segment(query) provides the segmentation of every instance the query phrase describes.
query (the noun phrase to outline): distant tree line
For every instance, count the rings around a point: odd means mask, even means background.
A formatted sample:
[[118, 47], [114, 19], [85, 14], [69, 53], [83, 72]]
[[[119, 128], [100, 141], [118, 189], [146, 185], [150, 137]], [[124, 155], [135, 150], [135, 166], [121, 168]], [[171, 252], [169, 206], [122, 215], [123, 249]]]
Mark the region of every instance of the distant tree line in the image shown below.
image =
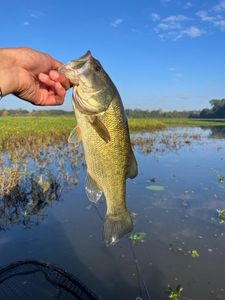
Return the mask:
[[225, 99], [213, 99], [209, 102], [213, 108], [209, 109], [206, 108], [201, 111], [200, 110], [199, 118], [210, 118], [217, 119], [225, 118]]
[[[195, 110], [187, 111], [175, 111], [177, 110], [169, 111], [164, 111], [160, 109], [156, 110], [152, 110], [132, 109], [126, 109], [126, 113], [129, 118], [202, 118], [211, 119], [209, 118], [218, 119], [225, 118], [225, 99], [213, 99], [209, 102], [211, 106], [211, 109], [206, 108], [200, 111]], [[21, 116], [19, 115], [28, 116], [58, 116], [62, 115], [67, 116], [74, 115], [74, 111], [66, 111], [58, 109], [57, 110], [53, 109], [47, 110], [36, 110], [30, 111], [22, 109], [8, 110], [4, 109], [0, 111], [0, 116]]]
[[160, 109], [159, 110], [155, 110], [149, 111], [150, 110], [132, 109], [126, 109], [126, 113], [129, 119], [130, 118], [198, 118], [199, 116], [199, 111], [175, 111], [177, 110], [171, 111], [167, 111], [167, 112]]
[[34, 110], [30, 112], [30, 111], [22, 109], [9, 110], [3, 109], [4, 110], [0, 110], [0, 116], [51, 116], [70, 115], [74, 115], [74, 113], [73, 111], [55, 110], [52, 109], [48, 110]]

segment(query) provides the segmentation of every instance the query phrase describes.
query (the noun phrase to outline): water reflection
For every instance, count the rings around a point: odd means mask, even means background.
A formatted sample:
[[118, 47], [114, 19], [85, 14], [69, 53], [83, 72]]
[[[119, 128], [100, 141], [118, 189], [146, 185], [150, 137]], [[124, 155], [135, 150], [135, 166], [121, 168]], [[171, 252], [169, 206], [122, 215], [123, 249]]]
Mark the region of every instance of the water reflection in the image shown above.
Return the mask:
[[12, 299], [12, 289], [13, 291], [13, 299], [53, 299], [58, 300], [62, 299], [73, 300], [95, 300], [99, 299], [91, 290], [82, 283], [75, 276], [52, 264], [33, 260], [27, 260], [25, 261], [20, 261], [12, 263], [0, 270], [0, 299], [8, 300]]
[[[78, 184], [79, 169], [78, 165], [83, 161], [83, 154], [82, 149], [77, 150], [72, 146], [65, 144], [59, 144], [42, 149], [34, 153], [31, 151], [26, 152], [22, 149], [16, 149], [15, 151], [7, 153], [2, 153], [0, 161], [0, 230], [5, 230], [9, 228], [11, 224], [21, 225], [25, 227], [30, 227], [38, 225], [48, 216], [45, 208], [51, 206], [55, 202], [60, 201], [62, 193]], [[170, 129], [165, 131], [139, 134], [132, 134], [131, 139], [132, 145], [144, 154], [171, 151], [177, 151], [186, 145], [190, 145], [194, 141], [200, 142], [202, 139], [201, 133], [181, 129], [176, 131]]]
[[[19, 179], [19, 175], [16, 171], [17, 177], [18, 178], [14, 179], [14, 170], [7, 169], [2, 173], [0, 177], [8, 175], [7, 182], [8, 181], [7, 189], [2, 189], [0, 192], [0, 230], [4, 230], [8, 229], [9, 225], [13, 224], [22, 225], [29, 228], [32, 226], [37, 225], [47, 217], [47, 214], [42, 211], [46, 206], [50, 206], [52, 202], [59, 200], [61, 191], [59, 183], [55, 179], [51, 177], [47, 178], [46, 182], [42, 182], [36, 178], [32, 176], [25, 178], [25, 180], [21, 182], [21, 179]], [[7, 180], [3, 177], [3, 183]]]
[[70, 148], [66, 144], [65, 146], [51, 147], [40, 152], [31, 158], [31, 154], [27, 152], [27, 156], [23, 155], [19, 158], [18, 153], [23, 151], [18, 148], [15, 156], [12, 152], [7, 154], [3, 153], [1, 157], [0, 174], [0, 230], [5, 230], [9, 228], [11, 224], [21, 225], [25, 227], [31, 227], [39, 224], [47, 217], [47, 213], [44, 207], [50, 207], [55, 202], [59, 201], [63, 192], [67, 189], [78, 184], [78, 165], [83, 153], [79, 153], [74, 149]]
[[[225, 269], [222, 263], [225, 259], [225, 226], [219, 223], [217, 209], [225, 210], [224, 201], [225, 182], [224, 155], [223, 151], [217, 151], [218, 147], [225, 148], [224, 139], [211, 139], [211, 129], [182, 128], [184, 129], [169, 129], [165, 131], [132, 136], [140, 171], [139, 176], [127, 184], [127, 200], [129, 208], [136, 213], [135, 233], [145, 232], [144, 242], [131, 246], [131, 239], [124, 238], [114, 247], [105, 247], [101, 238], [102, 223], [93, 207], [87, 209], [88, 203], [83, 189], [84, 175], [82, 165], [83, 157], [62, 144], [59, 149], [52, 147], [47, 161], [43, 152], [37, 156], [29, 156], [23, 164], [4, 156], [1, 165], [14, 169], [12, 180], [9, 180], [9, 173], [5, 173], [8, 183], [16, 190], [24, 184], [28, 188], [25, 192], [26, 196], [19, 198], [22, 204], [16, 202], [16, 198], [5, 192], [6, 197], [12, 196], [0, 206], [11, 208], [10, 213], [23, 207], [32, 213], [33, 221], [38, 214], [49, 220], [34, 228], [31, 223], [32, 230], [22, 230], [18, 227], [12, 226], [5, 232], [1, 231], [1, 257], [4, 262], [30, 258], [35, 258], [59, 264], [75, 274], [79, 274], [79, 278], [105, 299], [129, 300], [138, 297], [164, 300], [168, 298], [166, 294], [169, 284], [174, 290], [180, 283], [183, 288], [181, 299], [209, 300], [225, 299], [224, 284]], [[31, 172], [34, 188], [38, 192], [31, 198]], [[101, 203], [98, 208], [101, 217], [105, 212], [105, 204]], [[149, 185], [163, 186], [161, 190], [147, 189]], [[33, 206], [28, 207], [28, 201], [36, 196]], [[83, 183], [75, 186], [73, 180], [78, 181]], [[191, 256], [197, 251], [199, 257]], [[46, 205], [44, 199], [49, 199]], [[35, 163], [38, 156], [39, 163]], [[13, 217], [16, 223], [17, 217]]]
[[215, 127], [211, 127], [210, 130], [211, 132], [209, 136], [210, 138], [214, 138], [221, 139], [225, 138], [225, 126], [213, 126]]
[[168, 128], [170, 129], [154, 132], [133, 134], [131, 137], [131, 140], [133, 147], [139, 150], [144, 154], [153, 153], [160, 153], [170, 151], [177, 151], [188, 145], [190, 145], [194, 142], [201, 142], [203, 137], [201, 132], [198, 130], [191, 130], [187, 128]]

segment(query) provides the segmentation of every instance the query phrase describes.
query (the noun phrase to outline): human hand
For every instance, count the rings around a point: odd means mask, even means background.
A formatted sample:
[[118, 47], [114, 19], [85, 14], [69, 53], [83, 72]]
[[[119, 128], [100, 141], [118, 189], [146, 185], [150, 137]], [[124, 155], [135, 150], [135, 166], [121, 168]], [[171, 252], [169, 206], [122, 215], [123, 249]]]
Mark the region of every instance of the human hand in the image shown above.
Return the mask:
[[70, 88], [70, 84], [63, 74], [58, 72], [57, 70], [61, 63], [57, 61], [47, 54], [28, 48], [15, 48], [13, 49], [0, 49], [0, 86], [2, 89], [3, 95], [10, 93], [14, 94], [20, 98], [30, 102], [35, 105], [59, 105], [63, 103], [66, 92], [66, 89]]

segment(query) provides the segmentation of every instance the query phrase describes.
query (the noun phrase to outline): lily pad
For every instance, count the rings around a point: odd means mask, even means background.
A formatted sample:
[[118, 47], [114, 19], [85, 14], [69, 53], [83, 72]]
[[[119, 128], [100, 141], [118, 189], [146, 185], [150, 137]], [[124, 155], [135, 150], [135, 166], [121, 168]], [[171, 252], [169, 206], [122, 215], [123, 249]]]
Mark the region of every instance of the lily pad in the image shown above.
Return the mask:
[[195, 250], [191, 250], [190, 253], [190, 255], [194, 258], [196, 258], [200, 256], [197, 250], [193, 249]]
[[133, 241], [133, 243], [143, 242], [146, 235], [146, 233], [142, 232], [138, 232], [130, 234], [129, 238]]
[[164, 186], [156, 185], [150, 185], [146, 187], [148, 189], [154, 191], [164, 191], [165, 190]]

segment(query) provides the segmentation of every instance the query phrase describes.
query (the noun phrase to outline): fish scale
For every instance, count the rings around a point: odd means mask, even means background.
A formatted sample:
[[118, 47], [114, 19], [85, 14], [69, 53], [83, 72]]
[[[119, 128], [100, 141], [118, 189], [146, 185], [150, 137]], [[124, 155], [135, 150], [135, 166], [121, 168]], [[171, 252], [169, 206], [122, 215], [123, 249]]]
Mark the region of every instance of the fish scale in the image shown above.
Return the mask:
[[131, 231], [133, 227], [132, 220], [126, 206], [126, 178], [134, 178], [137, 174], [137, 164], [131, 146], [127, 120], [119, 93], [111, 80], [98, 61], [88, 51], [87, 54], [76, 60], [70, 62], [62, 67], [61, 70], [74, 85], [73, 100], [73, 105], [77, 121], [79, 136], [84, 149], [84, 153], [87, 169], [87, 175], [85, 188], [88, 198], [95, 203], [100, 199], [102, 193], [104, 193], [106, 199], [107, 209], [104, 224], [103, 237], [107, 244], [113, 244], [118, 241], [121, 237]]
[[[106, 197], [107, 205], [107, 214], [113, 214], [124, 209], [125, 201], [125, 183], [127, 170], [129, 166], [129, 156], [131, 149], [126, 119], [124, 119], [124, 113], [121, 101], [116, 97], [115, 97], [108, 109], [100, 119], [106, 126], [110, 135], [110, 141], [106, 144], [99, 136], [87, 121], [84, 115], [77, 110], [76, 111], [76, 118], [79, 126], [82, 132], [86, 132], [82, 136], [82, 142], [84, 149], [85, 159], [87, 166], [87, 171], [96, 182], [101, 190], [103, 191]], [[115, 204], [115, 198], [117, 199]]]

